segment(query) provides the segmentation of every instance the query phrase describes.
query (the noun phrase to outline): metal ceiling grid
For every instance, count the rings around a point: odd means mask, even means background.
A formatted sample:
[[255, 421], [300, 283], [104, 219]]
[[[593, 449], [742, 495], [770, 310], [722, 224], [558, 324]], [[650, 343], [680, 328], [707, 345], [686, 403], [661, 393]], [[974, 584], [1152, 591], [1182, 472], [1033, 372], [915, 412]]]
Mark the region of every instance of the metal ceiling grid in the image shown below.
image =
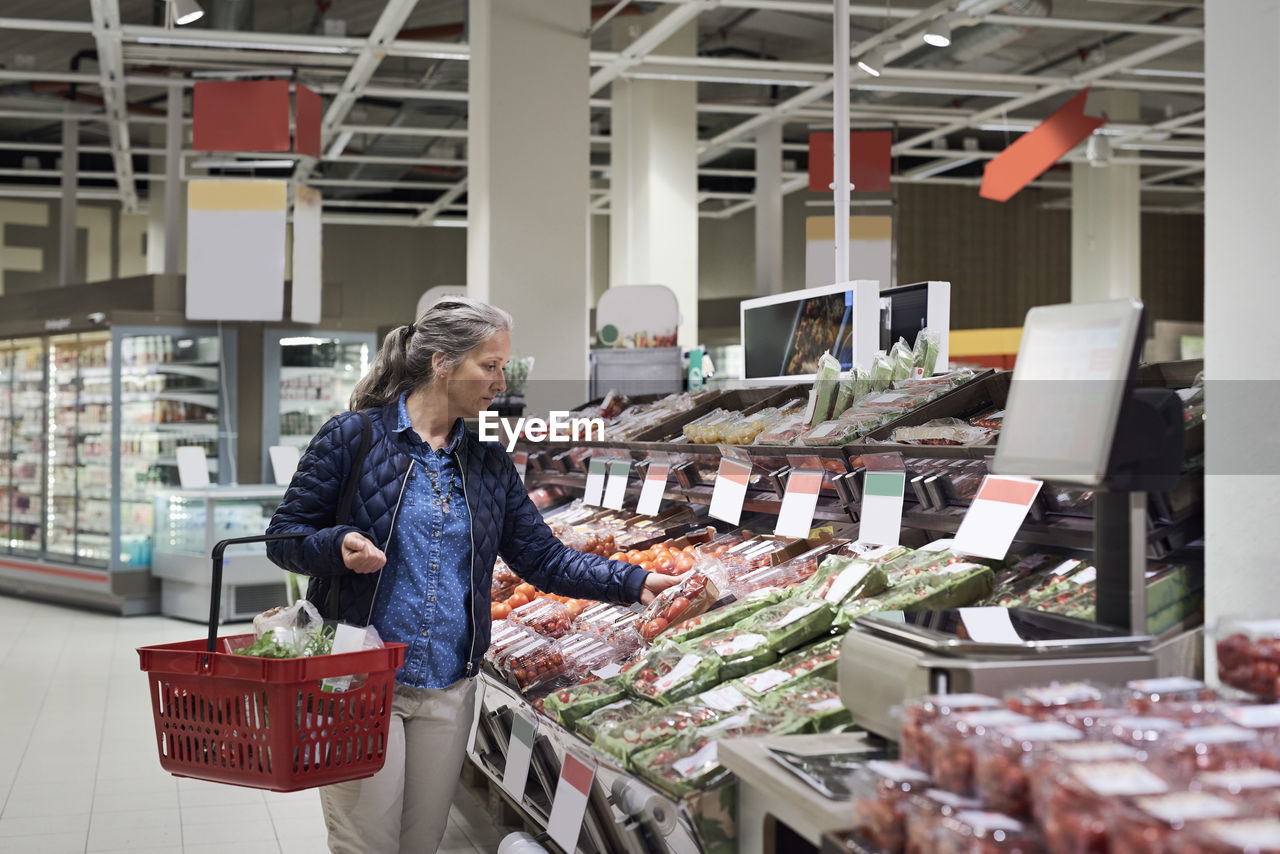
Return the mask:
[[[11, 166], [27, 146], [51, 163], [63, 116], [78, 115], [86, 154], [128, 151], [129, 132], [149, 138], [148, 124], [164, 123], [152, 103], [163, 96], [164, 71], [179, 70], [186, 78], [288, 75], [325, 95], [323, 162], [299, 161], [294, 174], [325, 188], [326, 207], [369, 211], [367, 222], [423, 225], [465, 209], [466, 83], [465, 0], [348, 0], [332, 11], [348, 25], [346, 38], [323, 36], [314, 0], [277, 0], [259, 4], [253, 32], [154, 28], [154, 0], [89, 0], [93, 7], [117, 5], [123, 28], [110, 34], [86, 15], [85, 0], [9, 0], [0, 19], [0, 160]], [[1140, 119], [1107, 126], [1116, 156], [1140, 164], [1147, 192], [1199, 195], [1203, 166], [1203, 2], [1185, 0], [947, 0], [852, 4], [853, 56], [883, 45], [890, 53], [882, 77], [854, 79], [850, 108], [855, 125], [894, 128], [899, 182], [977, 183], [982, 163], [1083, 85], [1139, 91]], [[821, 0], [672, 0], [618, 4], [610, 0], [592, 11], [622, 13], [592, 33], [593, 173], [607, 180], [608, 83], [617, 78], [696, 80], [699, 95], [700, 179], [703, 216], [728, 217], [752, 206], [754, 131], [776, 119], [788, 130], [787, 156], [802, 161], [807, 130], [830, 125], [832, 2]], [[114, 193], [129, 205], [132, 158], [115, 155], [111, 173], [86, 163], [83, 193]], [[925, 23], [957, 5], [970, 26], [957, 30], [955, 51], [926, 48], [919, 39]], [[698, 57], [663, 56], [666, 35], [696, 20]], [[55, 188], [56, 177], [33, 171], [24, 185], [0, 185], [0, 195]], [[110, 66], [69, 71], [71, 57], [96, 43]], [[646, 33], [636, 32], [634, 13], [658, 9], [671, 12]], [[803, 175], [784, 175], [786, 192], [805, 187]], [[597, 189], [593, 210], [607, 210], [608, 191]], [[67, 101], [67, 83], [79, 86], [76, 104]], [[0, 177], [22, 177], [22, 171], [0, 168]], [[133, 147], [134, 154], [163, 154], [158, 149]], [[138, 175], [144, 185], [161, 176]]]

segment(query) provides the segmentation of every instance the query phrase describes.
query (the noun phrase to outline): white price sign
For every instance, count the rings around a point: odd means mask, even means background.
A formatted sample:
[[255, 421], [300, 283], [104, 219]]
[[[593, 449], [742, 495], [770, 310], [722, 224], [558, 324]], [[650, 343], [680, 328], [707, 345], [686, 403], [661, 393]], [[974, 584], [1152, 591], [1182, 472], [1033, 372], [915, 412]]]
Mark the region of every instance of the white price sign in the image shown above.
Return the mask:
[[823, 479], [823, 471], [795, 470], [789, 475], [775, 530], [776, 535], [804, 538], [809, 535]]
[[863, 493], [858, 540], [865, 543], [873, 543], [884, 546], [897, 546], [900, 540], [903, 500], [906, 478], [905, 473], [893, 471], [869, 471], [864, 475]]
[[709, 515], [735, 525], [739, 522], [751, 471], [751, 465], [728, 457], [722, 457], [720, 463], [709, 509]]
[[602, 499], [606, 475], [606, 464], [604, 460], [592, 459], [589, 464], [583, 503], [588, 506], [600, 506]]
[[503, 786], [518, 804], [522, 801], [528, 778], [536, 729], [536, 723], [517, 712], [513, 719], [511, 735], [502, 782]]
[[552, 839], [565, 851], [576, 851], [581, 830], [596, 769], [594, 765], [582, 761], [570, 753], [565, 753], [558, 784], [554, 796], [552, 808], [548, 823], [548, 832]]
[[630, 461], [624, 460], [616, 460], [608, 462], [608, 478], [604, 493], [603, 506], [608, 509], [621, 510], [623, 503], [631, 465]]
[[651, 462], [647, 470], [637, 506], [637, 512], [643, 515], [653, 516], [658, 514], [670, 473], [670, 467], [668, 463]]
[[954, 549], [959, 553], [1002, 560], [1023, 522], [1042, 485], [1040, 481], [1022, 478], [988, 475], [984, 480], [954, 539]]

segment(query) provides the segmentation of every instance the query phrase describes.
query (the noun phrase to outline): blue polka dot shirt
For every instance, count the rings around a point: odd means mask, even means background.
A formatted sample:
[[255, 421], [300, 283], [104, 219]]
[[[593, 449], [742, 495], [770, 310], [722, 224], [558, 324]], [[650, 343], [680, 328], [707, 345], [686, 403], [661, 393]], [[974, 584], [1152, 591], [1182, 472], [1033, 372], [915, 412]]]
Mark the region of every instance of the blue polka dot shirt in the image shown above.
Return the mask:
[[434, 450], [414, 432], [406, 407], [406, 395], [401, 394], [396, 432], [403, 433], [413, 459], [394, 530], [386, 549], [387, 558], [374, 607], [373, 622], [384, 641], [402, 642], [408, 646], [403, 667], [397, 671], [397, 681], [416, 688], [443, 689], [464, 677], [474, 635], [470, 615], [472, 546], [469, 515], [456, 453], [464, 435], [461, 420], [455, 425], [446, 447]]

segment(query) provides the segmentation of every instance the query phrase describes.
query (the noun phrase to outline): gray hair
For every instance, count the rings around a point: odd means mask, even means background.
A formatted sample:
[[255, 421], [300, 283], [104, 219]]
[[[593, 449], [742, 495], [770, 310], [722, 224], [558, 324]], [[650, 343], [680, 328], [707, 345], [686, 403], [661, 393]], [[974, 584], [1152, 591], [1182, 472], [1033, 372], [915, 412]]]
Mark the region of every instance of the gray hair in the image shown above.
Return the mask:
[[401, 394], [431, 382], [435, 375], [434, 356], [441, 353], [448, 368], [456, 367], [470, 351], [481, 345], [497, 332], [511, 330], [514, 321], [506, 311], [479, 301], [464, 297], [445, 297], [430, 306], [413, 324], [398, 327], [387, 335], [371, 369], [356, 385], [350, 400], [350, 410], [358, 410], [381, 406], [398, 399]]

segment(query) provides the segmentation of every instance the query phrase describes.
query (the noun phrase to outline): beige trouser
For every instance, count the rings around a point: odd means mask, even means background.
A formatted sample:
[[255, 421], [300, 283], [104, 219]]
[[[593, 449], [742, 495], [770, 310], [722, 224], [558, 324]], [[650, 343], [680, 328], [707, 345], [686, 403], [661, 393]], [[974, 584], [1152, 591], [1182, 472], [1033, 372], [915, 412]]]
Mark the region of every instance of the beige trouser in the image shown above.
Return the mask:
[[442, 690], [422, 689], [396, 684], [384, 767], [373, 777], [322, 787], [320, 793], [331, 853], [342, 854], [435, 854], [444, 835], [465, 752], [474, 710], [476, 679], [464, 679]]

